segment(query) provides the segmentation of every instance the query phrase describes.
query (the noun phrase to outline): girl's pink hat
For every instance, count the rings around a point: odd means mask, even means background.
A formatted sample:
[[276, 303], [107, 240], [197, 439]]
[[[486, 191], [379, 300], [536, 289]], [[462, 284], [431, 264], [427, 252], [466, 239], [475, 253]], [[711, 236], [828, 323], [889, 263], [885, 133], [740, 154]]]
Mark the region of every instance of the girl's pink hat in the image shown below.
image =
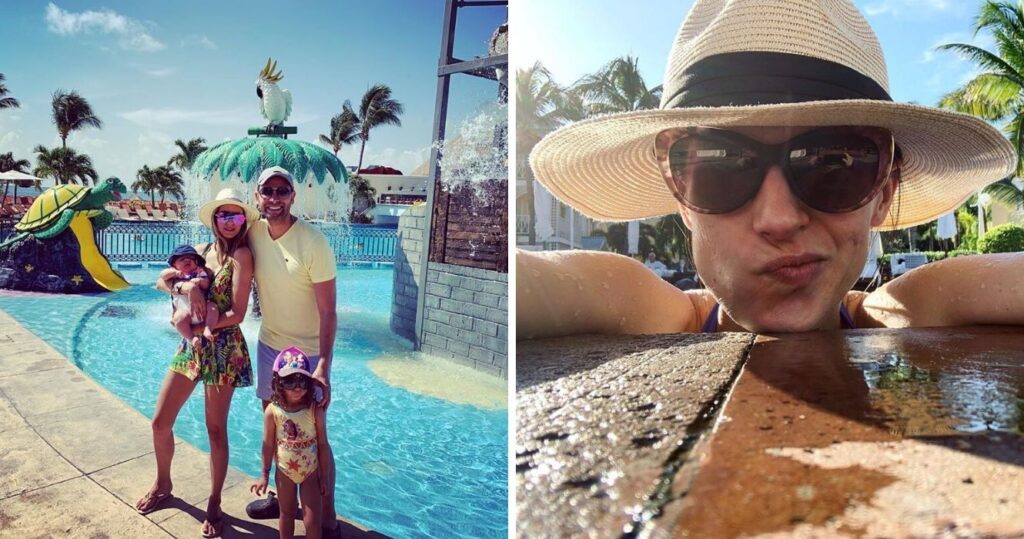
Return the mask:
[[273, 371], [283, 378], [296, 373], [300, 373], [307, 376], [311, 376], [310, 362], [305, 354], [298, 348], [293, 346], [281, 351], [276, 357], [273, 366]]

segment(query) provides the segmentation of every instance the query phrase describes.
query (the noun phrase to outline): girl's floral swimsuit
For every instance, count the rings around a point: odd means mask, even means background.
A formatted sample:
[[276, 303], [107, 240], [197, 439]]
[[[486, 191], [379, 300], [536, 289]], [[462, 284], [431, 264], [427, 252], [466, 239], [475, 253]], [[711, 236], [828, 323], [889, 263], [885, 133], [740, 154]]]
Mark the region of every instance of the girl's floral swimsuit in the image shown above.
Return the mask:
[[313, 408], [307, 407], [295, 412], [289, 412], [280, 407], [277, 403], [270, 403], [276, 426], [277, 451], [276, 455], [278, 470], [297, 485], [302, 483], [310, 474], [318, 470], [316, 429]]

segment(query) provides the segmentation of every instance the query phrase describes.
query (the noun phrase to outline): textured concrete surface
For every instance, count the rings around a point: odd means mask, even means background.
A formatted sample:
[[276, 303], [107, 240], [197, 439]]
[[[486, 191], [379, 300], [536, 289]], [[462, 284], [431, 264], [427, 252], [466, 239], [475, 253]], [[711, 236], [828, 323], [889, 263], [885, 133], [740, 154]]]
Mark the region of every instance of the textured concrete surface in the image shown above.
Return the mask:
[[520, 537], [581, 536], [609, 537], [640, 528], [658, 515], [674, 473], [701, 431], [702, 416], [713, 415], [714, 402], [722, 397], [753, 340], [752, 334], [727, 333], [712, 335], [678, 335], [635, 337], [594, 336], [536, 341], [521, 341], [517, 343], [516, 535]]
[[[209, 493], [209, 455], [178, 440], [172, 472], [175, 497], [147, 516], [139, 515], [133, 508], [134, 502], [149, 489], [156, 474], [148, 419], [82, 373], [64, 357], [0, 310], [0, 478], [0, 537], [199, 537]], [[278, 537], [276, 520], [252, 521], [245, 515], [244, 506], [254, 499], [248, 489], [253, 478], [230, 468], [221, 500], [225, 518], [225, 537]], [[343, 521], [344, 537], [383, 537]], [[296, 521], [296, 533], [303, 534], [301, 521]]]
[[871, 330], [794, 335], [777, 338], [759, 337], [721, 415], [716, 431], [677, 477], [676, 489], [688, 494], [668, 504], [658, 525], [664, 530], [673, 522], [675, 536], [708, 538], [746, 536], [817, 537], [1024, 537], [1024, 399], [1024, 333], [1018, 328], [987, 328]]

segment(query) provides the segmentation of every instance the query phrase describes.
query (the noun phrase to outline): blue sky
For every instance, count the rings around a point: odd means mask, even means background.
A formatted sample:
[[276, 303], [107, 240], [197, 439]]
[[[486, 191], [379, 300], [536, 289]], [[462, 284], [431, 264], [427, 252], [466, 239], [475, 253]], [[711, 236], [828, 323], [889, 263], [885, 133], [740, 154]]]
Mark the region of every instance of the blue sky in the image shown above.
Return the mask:
[[[156, 2], [56, 0], [52, 2], [6, 2], [0, 22], [0, 73], [5, 73], [9, 95], [21, 101], [21, 108], [0, 110], [0, 153], [11, 151], [36, 165], [32, 147], [60, 145], [51, 117], [51, 94], [57, 89], [76, 90], [89, 101], [105, 126], [101, 130], [89, 129], [71, 134], [67, 145], [90, 155], [101, 178], [114, 175], [131, 182], [142, 165], [163, 165], [174, 152], [173, 140], [203, 137], [210, 144], [246, 135], [246, 128], [263, 125], [254, 83], [268, 56], [277, 60], [284, 77], [279, 86], [292, 92], [295, 107], [287, 124], [299, 126], [298, 139], [313, 141], [328, 131], [330, 117], [339, 112], [345, 98], [357, 106], [364, 91], [377, 82], [388, 84], [405, 108], [401, 127], [383, 126], [371, 132], [363, 164], [384, 164], [410, 172], [430, 155], [444, 0], [308, 1], [301, 2], [239, 1], [190, 1]], [[487, 39], [508, 14], [502, 7], [460, 9], [455, 54], [464, 59], [487, 55]], [[493, 102], [498, 88], [495, 82], [462, 75], [453, 78], [448, 132], [485, 103]], [[344, 148], [339, 156], [347, 166], [358, 162], [357, 146]]]
[[[640, 69], [648, 86], [660, 85], [671, 42], [693, 1], [647, 0], [626, 3], [619, 0], [588, 0], [584, 11], [575, 0], [518, 0], [511, 16], [513, 65], [520, 69], [540, 59], [560, 85], [569, 85], [585, 74], [593, 72], [615, 57], [630, 54], [638, 57]], [[934, 106], [942, 96], [976, 75], [975, 67], [952, 53], [933, 51], [936, 44], [956, 42], [972, 43], [991, 49], [991, 38], [983, 35], [974, 38], [972, 26], [980, 2], [971, 0], [855, 0], [880, 40], [887, 62], [891, 94], [895, 100]]]

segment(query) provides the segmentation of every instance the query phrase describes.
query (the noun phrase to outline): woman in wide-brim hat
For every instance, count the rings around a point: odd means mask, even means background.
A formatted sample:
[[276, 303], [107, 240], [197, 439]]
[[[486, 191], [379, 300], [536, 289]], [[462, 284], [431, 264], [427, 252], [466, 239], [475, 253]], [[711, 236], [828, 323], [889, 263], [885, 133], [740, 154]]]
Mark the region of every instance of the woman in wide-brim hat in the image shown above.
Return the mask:
[[214, 303], [220, 313], [211, 342], [203, 338], [202, 348], [194, 349], [188, 339], [181, 340], [159, 393], [152, 423], [154, 449], [157, 466], [157, 475], [152, 487], [136, 504], [136, 509], [143, 514], [150, 513], [171, 497], [172, 486], [170, 472], [174, 448], [173, 426], [180, 410], [200, 381], [205, 385], [206, 418], [211, 454], [211, 491], [201, 531], [204, 537], [219, 537], [223, 527], [223, 515], [220, 508], [221, 495], [228, 465], [227, 419], [234, 388], [251, 386], [253, 377], [248, 348], [239, 325], [245, 317], [253, 276], [253, 258], [245, 238], [249, 224], [259, 219], [259, 212], [244, 201], [240, 193], [232, 189], [225, 189], [199, 209], [198, 218], [213, 231], [214, 242], [195, 247], [213, 274], [207, 298], [198, 286], [187, 283], [170, 284], [159, 278], [156, 285], [160, 291], [189, 294], [194, 316], [203, 317], [206, 301]]
[[556, 197], [594, 219], [620, 222], [679, 212], [692, 234], [693, 262], [708, 290], [680, 292], [628, 257], [596, 252], [517, 253], [518, 338], [585, 333], [640, 333], [733, 330], [784, 332], [855, 327], [958, 325], [976, 323], [1024, 324], [1024, 290], [1010, 293], [971, 289], [971, 301], [956, 301], [933, 290], [962, 290], [965, 282], [1004, 281], [1021, 269], [1021, 255], [994, 255], [939, 261], [903, 276], [869, 295], [850, 291], [866, 260], [870, 230], [892, 230], [927, 222], [953, 210], [977, 190], [1013, 172], [1016, 159], [1013, 147], [997, 130], [978, 118], [926, 107], [894, 103], [888, 94], [885, 64], [876, 36], [855, 6], [844, 0], [697, 0], [680, 29], [667, 63], [660, 109], [601, 116], [567, 126], [547, 136], [534, 149], [529, 160], [537, 179]]

